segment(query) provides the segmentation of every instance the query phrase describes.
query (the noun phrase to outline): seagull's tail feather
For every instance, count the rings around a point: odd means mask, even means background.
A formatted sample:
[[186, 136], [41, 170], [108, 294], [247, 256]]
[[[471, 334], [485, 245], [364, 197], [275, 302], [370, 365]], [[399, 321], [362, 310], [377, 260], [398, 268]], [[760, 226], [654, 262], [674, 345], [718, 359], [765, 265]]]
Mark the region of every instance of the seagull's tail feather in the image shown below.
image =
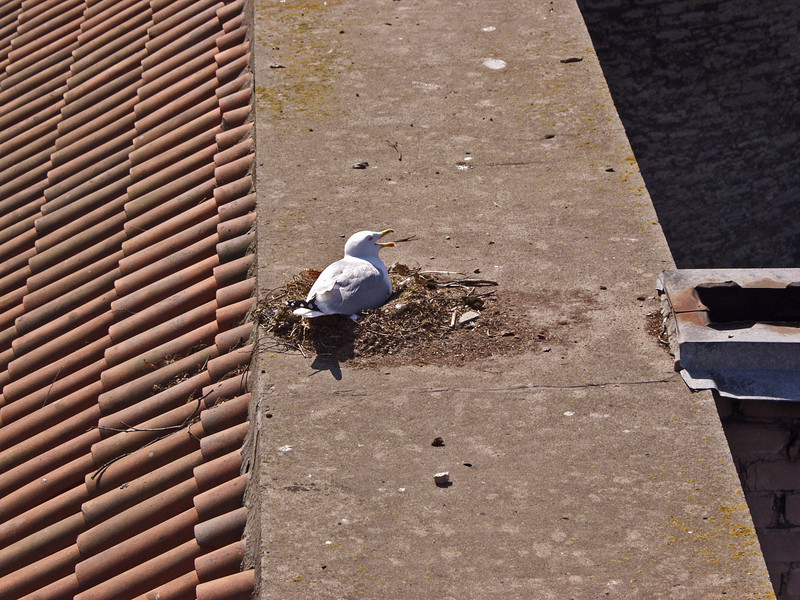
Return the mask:
[[307, 318], [313, 318], [325, 315], [325, 313], [318, 311], [313, 310], [306, 308], [298, 308], [293, 311], [293, 314], [299, 316]]
[[326, 314], [318, 309], [313, 298], [311, 301], [301, 300], [291, 300], [287, 302], [288, 306], [294, 309], [293, 314], [303, 317], [310, 318], [318, 317]]

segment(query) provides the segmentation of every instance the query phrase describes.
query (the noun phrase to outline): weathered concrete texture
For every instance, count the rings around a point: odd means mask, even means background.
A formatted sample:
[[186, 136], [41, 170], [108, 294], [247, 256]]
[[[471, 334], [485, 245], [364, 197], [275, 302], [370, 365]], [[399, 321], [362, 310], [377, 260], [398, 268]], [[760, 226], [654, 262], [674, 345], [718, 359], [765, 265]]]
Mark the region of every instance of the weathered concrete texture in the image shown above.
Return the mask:
[[[305, 267], [322, 267], [342, 254], [343, 237], [359, 229], [393, 227], [399, 238], [415, 235], [416, 240], [382, 252], [385, 259], [440, 270], [474, 272], [499, 283], [499, 293], [527, 320], [551, 332], [547, 344], [531, 343], [523, 355], [493, 357], [458, 367], [413, 364], [361, 370], [342, 363], [340, 380], [312, 367], [313, 357], [286, 352], [262, 338], [257, 368], [262, 524], [261, 598], [592, 598], [601, 596], [662, 598], [771, 597], [772, 589], [711, 395], [690, 393], [673, 370], [671, 358], [647, 330], [646, 315], [656, 309], [655, 276], [673, 263], [574, 1], [544, 2], [273, 2], [256, 5], [259, 217], [258, 280], [261, 291], [277, 286]], [[449, 470], [452, 486], [437, 488], [432, 475]], [[441, 435], [445, 447], [430, 446]]]
[[682, 268], [795, 267], [800, 263], [800, 235], [796, 227], [800, 189], [800, 161], [795, 150], [800, 142], [800, 102], [800, 59], [796, 50], [800, 15], [800, 4], [793, 0], [766, 0], [756, 3], [745, 0], [706, 1], [684, 0], [578, 0], [608, 81], [678, 267]]
[[800, 567], [800, 469], [800, 404], [796, 402], [762, 401], [739, 401], [718, 397], [717, 402], [723, 425], [759, 538], [765, 560], [779, 598], [789, 600], [800, 597]]

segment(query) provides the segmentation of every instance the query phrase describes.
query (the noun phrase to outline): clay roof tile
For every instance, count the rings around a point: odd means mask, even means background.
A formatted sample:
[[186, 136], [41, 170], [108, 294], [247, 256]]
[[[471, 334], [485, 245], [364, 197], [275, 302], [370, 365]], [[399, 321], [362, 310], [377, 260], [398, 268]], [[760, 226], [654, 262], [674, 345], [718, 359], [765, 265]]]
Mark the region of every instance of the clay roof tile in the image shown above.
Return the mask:
[[238, 507], [228, 512], [201, 522], [194, 527], [194, 536], [197, 542], [202, 548], [217, 549], [241, 539], [246, 522], [247, 511], [246, 507]]
[[112, 513], [93, 527], [88, 528], [77, 536], [77, 544], [83, 556], [88, 557], [109, 548], [135, 535], [139, 532], [147, 530], [177, 515], [193, 508], [192, 498], [198, 491], [195, 479], [189, 478], [148, 497], [140, 502]]
[[166, 457], [170, 460], [164, 464], [164, 456], [149, 456], [151, 452], [156, 452], [148, 447], [148, 452], [136, 452], [125, 456], [117, 462], [108, 461], [106, 469], [102, 467], [93, 473], [86, 476], [86, 486], [95, 497], [83, 504], [81, 510], [88, 525], [93, 526], [130, 507], [156, 495], [176, 484], [191, 478], [192, 469], [203, 461], [202, 453], [188, 448], [171, 446], [167, 449], [172, 453]]
[[75, 567], [75, 571], [83, 588], [89, 588], [138, 565], [163, 553], [165, 548], [171, 548], [193, 539], [193, 528], [198, 522], [197, 510], [189, 509], [169, 518], [162, 518], [153, 526], [131, 536], [126, 536], [110, 547], [95, 553], [90, 553], [90, 549], [80, 545], [82, 560]]
[[[253, 323], [245, 320], [253, 302], [252, 253], [254, 217], [252, 79], [244, 3], [211, 0], [100, 0], [88, 6], [83, 0], [45, 0], [0, 6], [0, 450], [0, 596], [39, 598], [112, 598], [159, 593], [194, 599], [202, 580], [208, 593], [241, 568], [244, 523], [242, 457], [250, 398], [247, 389]], [[234, 579], [233, 595], [254, 584], [251, 572]]]
[[80, 512], [81, 503], [86, 501], [88, 497], [88, 492], [84, 485], [78, 485], [52, 498], [38, 502], [20, 514], [17, 518], [0, 522], [0, 547], [4, 547], [46, 528], [51, 525]]
[[85, 454], [7, 493], [0, 500], [0, 521], [9, 520], [20, 515], [45, 500], [51, 499], [76, 486], [87, 470], [91, 469], [93, 465], [90, 454]]
[[72, 598], [79, 590], [79, 584], [76, 576], [73, 572], [65, 577], [45, 586], [31, 592], [19, 599], [22, 600], [52, 600], [56, 598]]
[[[13, 430], [15, 426], [19, 426], [20, 432], [14, 445], [6, 446], [9, 437], [5, 437], [0, 444], [0, 448], [7, 446], [0, 453], [0, 472], [21, 465], [33, 457], [47, 454], [47, 450], [52, 449], [60, 452], [62, 445], [75, 440], [81, 440], [98, 421], [100, 414], [100, 407], [93, 402], [88, 408], [71, 416], [65, 411], [51, 421], [52, 425], [43, 428], [39, 423], [33, 424], [20, 420], [4, 428], [0, 431]], [[82, 436], [74, 437], [77, 431], [87, 431]], [[61, 409], [62, 403], [55, 403], [50, 406]], [[38, 411], [31, 416], [37, 416], [45, 411]]]
[[75, 595], [74, 600], [115, 600], [119, 598], [120, 590], [125, 590], [128, 596], [142, 594], [157, 586], [171, 581], [176, 573], [184, 573], [192, 570], [194, 559], [203, 552], [194, 538], [170, 549], [165, 552], [113, 577], [107, 579], [91, 588], [86, 589], [80, 578], [80, 574], [76, 572], [83, 591]]
[[199, 557], [195, 560], [195, 570], [201, 582], [206, 582], [233, 574], [240, 571], [241, 564], [245, 553], [245, 545], [240, 539], [228, 545], [208, 553]]
[[[35, 440], [37, 434], [51, 431], [54, 425], [68, 421], [70, 417], [86, 410], [91, 410], [93, 414], [99, 413], [100, 406], [97, 402], [97, 395], [102, 389], [102, 384], [97, 381], [74, 392], [60, 397], [58, 402], [46, 403], [37, 410], [21, 417], [18, 412], [10, 408], [13, 404], [0, 408], [0, 446], [4, 461], [7, 457], [13, 457], [17, 448], [22, 442]], [[4, 464], [16, 464], [9, 458], [9, 462]], [[77, 429], [74, 431], [85, 431], [85, 429]]]
[[194, 600], [196, 587], [200, 581], [195, 570], [184, 575], [156, 587], [139, 596], [137, 596], [132, 600], [152, 600], [155, 598], [168, 598], [171, 600]]
[[218, 579], [198, 584], [196, 592], [196, 596], [197, 600], [248, 600], [255, 584], [255, 574], [252, 569], [232, 574]]
[[241, 448], [248, 430], [248, 423], [244, 422], [225, 430], [204, 437], [200, 443], [202, 453], [204, 461], [209, 461], [229, 453], [237, 449]]
[[38, 588], [68, 576], [73, 572], [73, 566], [80, 556], [77, 546], [73, 544], [66, 548], [51, 553], [37, 561], [26, 565], [22, 568], [0, 578], [0, 588], [7, 598], [18, 598], [25, 594], [32, 592]]
[[242, 457], [241, 453], [238, 449], [203, 463], [194, 468], [194, 478], [199, 489], [205, 490], [210, 489], [238, 476], [240, 472], [242, 464]]
[[49, 473], [87, 454], [93, 443], [99, 441], [101, 435], [97, 429], [92, 429], [80, 435], [64, 441], [60, 444], [54, 444], [44, 448], [37, 454], [0, 474], [0, 495], [3, 495], [41, 477], [47, 477]]
[[40, 529], [29, 536], [0, 549], [0, 573], [8, 573], [26, 565], [42, 559], [54, 550], [60, 550], [74, 544], [76, 537], [85, 527], [82, 515], [78, 512], [46, 528]]

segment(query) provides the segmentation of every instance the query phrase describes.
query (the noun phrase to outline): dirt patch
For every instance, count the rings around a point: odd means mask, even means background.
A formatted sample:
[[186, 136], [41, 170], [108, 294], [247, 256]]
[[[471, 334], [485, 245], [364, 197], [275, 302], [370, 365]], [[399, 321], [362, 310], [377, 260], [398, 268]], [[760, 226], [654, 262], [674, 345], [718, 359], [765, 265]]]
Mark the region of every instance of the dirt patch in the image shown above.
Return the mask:
[[659, 306], [646, 314], [645, 319], [646, 319], [645, 328], [647, 333], [656, 340], [660, 347], [669, 353], [670, 349], [669, 338], [664, 317]]
[[508, 301], [495, 282], [480, 279], [448, 277], [395, 264], [390, 271], [394, 293], [387, 303], [379, 309], [366, 311], [355, 321], [343, 316], [324, 316], [309, 320], [295, 316], [287, 305], [287, 300], [305, 298], [319, 271], [306, 270], [259, 302], [256, 311], [257, 319], [267, 332], [290, 349], [303, 353], [329, 357], [339, 362], [346, 361], [354, 367], [409, 364], [462, 365], [470, 361], [496, 355], [511, 355], [521, 353], [546, 343], [550, 334], [546, 327], [536, 327], [528, 316], [520, 313], [513, 303]]

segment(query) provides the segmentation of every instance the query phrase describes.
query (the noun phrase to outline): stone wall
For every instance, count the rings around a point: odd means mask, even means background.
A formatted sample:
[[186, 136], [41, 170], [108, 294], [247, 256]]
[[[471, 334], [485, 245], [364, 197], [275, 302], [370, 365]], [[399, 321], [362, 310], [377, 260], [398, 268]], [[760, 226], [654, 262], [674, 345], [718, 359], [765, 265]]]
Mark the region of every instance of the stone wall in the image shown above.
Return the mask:
[[606, 77], [678, 268], [747, 267], [792, 267], [800, 265], [800, 154], [796, 150], [800, 135], [800, 55], [797, 51], [800, 4], [794, 0], [725, 0], [578, 0]]
[[781, 600], [800, 600], [800, 402], [738, 401], [716, 397], [717, 407], [758, 535], [762, 550], [776, 593]]

